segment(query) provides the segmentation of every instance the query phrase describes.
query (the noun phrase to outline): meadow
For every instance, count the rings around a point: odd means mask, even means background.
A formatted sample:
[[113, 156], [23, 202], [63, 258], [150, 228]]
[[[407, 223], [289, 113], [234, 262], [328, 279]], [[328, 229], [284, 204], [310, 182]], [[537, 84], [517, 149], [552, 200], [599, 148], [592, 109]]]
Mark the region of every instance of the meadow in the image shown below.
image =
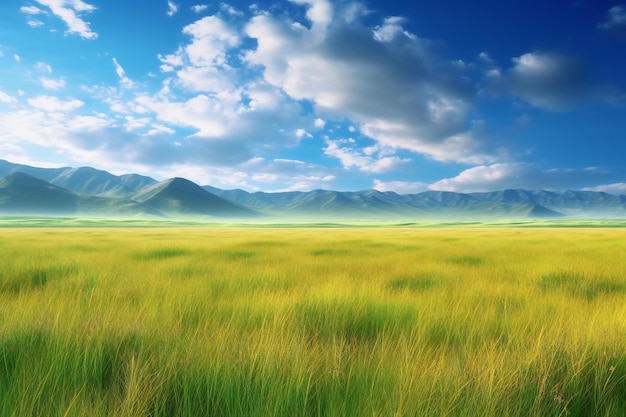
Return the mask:
[[0, 416], [499, 416], [626, 416], [626, 228], [412, 227], [285, 228], [269, 227], [170, 227], [166, 228], [96, 227], [23, 228], [0, 228]]

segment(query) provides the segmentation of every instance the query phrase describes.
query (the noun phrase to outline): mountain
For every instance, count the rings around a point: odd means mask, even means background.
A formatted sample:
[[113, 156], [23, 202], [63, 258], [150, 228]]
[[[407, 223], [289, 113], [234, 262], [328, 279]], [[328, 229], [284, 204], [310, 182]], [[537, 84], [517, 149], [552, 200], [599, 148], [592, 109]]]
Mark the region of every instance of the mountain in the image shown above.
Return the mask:
[[224, 217], [250, 217], [256, 214], [253, 210], [241, 206], [211, 193], [191, 181], [181, 178], [174, 178], [145, 187], [132, 198], [135, 200], [169, 215], [184, 215], [191, 216], [206, 215]]
[[90, 195], [99, 196], [127, 197], [132, 195], [142, 188], [155, 182], [152, 178], [135, 175], [121, 177], [113, 175], [107, 172], [87, 167], [65, 169], [56, 176], [50, 180], [51, 183], [68, 189], [77, 192]]
[[559, 217], [563, 214], [532, 201], [502, 199], [490, 195], [482, 196], [460, 193], [431, 191], [418, 194], [401, 195], [391, 192], [382, 192], [375, 190], [368, 190], [356, 192], [341, 192], [321, 190], [306, 192], [267, 193], [260, 192], [248, 193], [242, 190], [222, 190], [205, 186], [214, 193], [235, 202], [273, 216], [306, 217], [313, 213], [334, 218], [347, 218], [367, 220], [386, 218], [391, 219], [412, 218], [447, 219], [463, 217], [476, 219], [519, 218], [538, 218]]
[[77, 196], [70, 191], [49, 183], [43, 180], [21, 172], [16, 172], [0, 179], [0, 208], [4, 213], [17, 214], [43, 214], [64, 215], [76, 213], [77, 208]]
[[14, 164], [0, 159], [0, 177], [1, 177], [17, 172], [25, 173], [37, 178], [41, 179], [74, 192], [95, 196], [118, 197], [130, 197], [141, 189], [149, 185], [156, 183], [154, 179], [136, 174], [129, 174], [120, 176], [116, 176], [108, 172], [88, 167], [73, 168], [69, 167], [59, 168], [39, 168], [18, 164]]
[[492, 192], [466, 193], [435, 191], [401, 195], [396, 193], [371, 190], [348, 192], [317, 190], [306, 192], [249, 192], [242, 190], [224, 190], [209, 186], [200, 186], [184, 178], [174, 178], [159, 182], [149, 177], [133, 174], [117, 176], [108, 172], [88, 167], [72, 168], [41, 168], [15, 164], [0, 159], [0, 214], [44, 214], [82, 216], [142, 216], [243, 218], [320, 221], [334, 220], [367, 221], [394, 220], [494, 220], [567, 217], [572, 218], [626, 218], [626, 196], [587, 191], [557, 191], [510, 189]]
[[161, 217], [161, 213], [152, 208], [132, 200], [121, 198], [111, 198], [83, 195], [55, 185], [22, 172], [15, 172], [5, 177], [0, 179], [0, 210], [3, 214], [22, 215], [79, 215], [117, 217], [156, 216]]

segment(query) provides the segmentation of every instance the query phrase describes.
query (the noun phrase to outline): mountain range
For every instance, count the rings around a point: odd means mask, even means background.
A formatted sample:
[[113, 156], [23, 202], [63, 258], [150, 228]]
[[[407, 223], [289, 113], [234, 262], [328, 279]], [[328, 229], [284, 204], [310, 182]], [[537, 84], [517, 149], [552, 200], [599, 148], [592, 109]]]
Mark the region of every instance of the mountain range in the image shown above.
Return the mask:
[[626, 196], [590, 191], [533, 191], [517, 189], [479, 193], [463, 193], [436, 191], [400, 195], [396, 193], [371, 190], [348, 192], [317, 190], [306, 192], [249, 192], [242, 190], [224, 190], [207, 185], [201, 186], [183, 178], [174, 178], [162, 181], [136, 174], [116, 175], [89, 167], [73, 168], [41, 168], [0, 160], [0, 215], [39, 215], [99, 217], [130, 217], [283, 220], [291, 219], [320, 221], [331, 220], [371, 221], [390, 220], [483, 220], [547, 218], [626, 218]]

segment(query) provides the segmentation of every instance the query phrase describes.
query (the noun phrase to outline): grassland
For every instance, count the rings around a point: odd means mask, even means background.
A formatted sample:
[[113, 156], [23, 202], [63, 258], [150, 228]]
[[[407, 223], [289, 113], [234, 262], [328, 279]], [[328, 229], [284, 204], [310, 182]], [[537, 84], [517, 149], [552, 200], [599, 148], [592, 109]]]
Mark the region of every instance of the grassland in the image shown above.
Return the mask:
[[0, 416], [558, 416], [626, 416], [626, 228], [485, 228], [477, 226], [462, 228], [24, 228], [0, 228]]

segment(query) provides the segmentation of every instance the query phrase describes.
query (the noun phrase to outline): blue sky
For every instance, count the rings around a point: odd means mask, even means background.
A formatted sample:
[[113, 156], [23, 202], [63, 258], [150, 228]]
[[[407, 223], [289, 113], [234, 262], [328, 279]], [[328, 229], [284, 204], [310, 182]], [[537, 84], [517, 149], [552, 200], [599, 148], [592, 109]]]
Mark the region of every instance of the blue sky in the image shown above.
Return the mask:
[[161, 179], [178, 176], [222, 188], [270, 191], [325, 189], [342, 190], [375, 189], [403, 193], [437, 190], [468, 192], [515, 188], [538, 189], [590, 189], [626, 195], [626, 2], [598, 0], [539, 0], [409, 2], [397, 0], [299, 0], [268, 2], [210, 2], [178, 0], [22, 0], [0, 3], [0, 159], [40, 166], [91, 166], [118, 174], [135, 172]]

